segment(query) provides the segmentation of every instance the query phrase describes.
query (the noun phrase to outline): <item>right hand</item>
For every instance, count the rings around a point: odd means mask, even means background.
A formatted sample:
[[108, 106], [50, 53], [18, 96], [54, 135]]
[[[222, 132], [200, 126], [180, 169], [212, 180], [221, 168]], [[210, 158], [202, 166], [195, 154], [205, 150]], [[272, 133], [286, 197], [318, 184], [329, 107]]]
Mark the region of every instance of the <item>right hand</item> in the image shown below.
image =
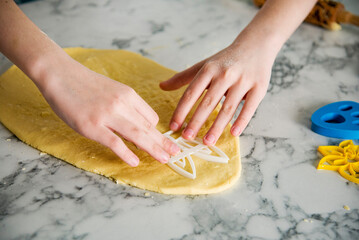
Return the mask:
[[86, 137], [96, 141], [108, 147], [123, 160], [131, 166], [136, 166], [140, 163], [138, 157], [129, 149], [118, 135], [135, 144], [161, 163], [167, 163], [171, 155], [175, 155], [181, 150], [178, 146], [160, 133], [155, 127], [159, 119], [156, 113], [132, 88], [92, 71], [74, 60], [67, 56], [63, 62], [61, 58], [55, 58], [56, 64], [52, 64], [55, 68], [48, 70], [42, 75], [43, 81], [35, 81], [47, 101], [57, 115], [76, 131]]
[[190, 111], [201, 96], [207, 90], [193, 115], [182, 133], [183, 138], [190, 140], [194, 139], [202, 126], [224, 96], [225, 99], [216, 119], [203, 139], [203, 143], [207, 145], [213, 146], [217, 141], [226, 127], [233, 117], [240, 103], [244, 100], [244, 104], [238, 116], [234, 122], [231, 130], [232, 136], [239, 136], [246, 127], [264, 96], [270, 79], [271, 69], [275, 56], [272, 51], [260, 46], [253, 41], [238, 41], [214, 55], [198, 63], [186, 70], [175, 75], [170, 79], [161, 83], [160, 86], [163, 90], [176, 90], [184, 85], [189, 84], [178, 104], [171, 121], [170, 126], [171, 130], [176, 131], [180, 129]]

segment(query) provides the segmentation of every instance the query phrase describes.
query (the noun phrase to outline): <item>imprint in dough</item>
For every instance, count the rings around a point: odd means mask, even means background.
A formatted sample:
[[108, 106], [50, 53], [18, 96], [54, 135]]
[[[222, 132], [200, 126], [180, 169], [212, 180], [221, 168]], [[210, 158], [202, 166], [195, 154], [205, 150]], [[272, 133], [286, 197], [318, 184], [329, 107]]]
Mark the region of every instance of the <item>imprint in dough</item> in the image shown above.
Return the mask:
[[[239, 151], [239, 139], [231, 136], [229, 130], [230, 126], [227, 127], [216, 145], [229, 157], [228, 164], [209, 162], [193, 157], [197, 172], [197, 178], [193, 180], [182, 176], [176, 173], [165, 164], [161, 164], [143, 151], [138, 149], [131, 143], [126, 142], [130, 149], [141, 158], [139, 166], [134, 168], [129, 166], [115, 155], [111, 150], [78, 134], [59, 119], [49, 106], [31, 80], [15, 66], [13, 66], [0, 77], [0, 121], [21, 140], [35, 148], [61, 159], [79, 168], [108, 177], [118, 183], [126, 184], [147, 190], [168, 194], [206, 194], [220, 192], [232, 186], [240, 176], [241, 165]], [[92, 70], [128, 85], [134, 89], [157, 113], [160, 119], [157, 128], [162, 134], [169, 130], [168, 126], [173, 112], [185, 88], [170, 92], [162, 91], [159, 87], [160, 82], [171, 77], [175, 72], [137, 54], [121, 50], [106, 50], [75, 48], [65, 49], [69, 55]], [[206, 133], [218, 112], [217, 108], [209, 118], [199, 133], [200, 139]]]

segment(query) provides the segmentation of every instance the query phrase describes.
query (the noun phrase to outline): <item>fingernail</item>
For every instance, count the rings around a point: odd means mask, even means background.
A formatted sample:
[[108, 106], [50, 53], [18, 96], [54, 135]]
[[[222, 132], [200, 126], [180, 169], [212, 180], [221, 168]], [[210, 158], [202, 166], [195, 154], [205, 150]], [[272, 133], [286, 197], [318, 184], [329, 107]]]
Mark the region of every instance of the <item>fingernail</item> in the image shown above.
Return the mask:
[[180, 147], [175, 144], [172, 144], [171, 149], [172, 156], [173, 155], [177, 155], [180, 151], [181, 150]]
[[188, 138], [193, 138], [194, 136], [194, 131], [192, 129], [188, 129], [186, 128], [183, 133], [184, 136]]
[[235, 126], [233, 127], [232, 128], [232, 134], [235, 136], [239, 136], [240, 132], [240, 130], [241, 130], [239, 126]]
[[130, 159], [130, 163], [129, 164], [133, 167], [134, 167], [138, 166], [139, 162], [139, 159], [135, 157], [133, 157]]
[[215, 140], [215, 136], [212, 134], [207, 135], [205, 137], [205, 141], [206, 139], [207, 143], [212, 144], [214, 144]]
[[161, 158], [161, 162], [163, 163], [167, 163], [169, 160], [169, 155], [165, 154], [163, 154]]
[[176, 122], [172, 122], [170, 125], [170, 129], [174, 131], [177, 131], [179, 126], [178, 125]]

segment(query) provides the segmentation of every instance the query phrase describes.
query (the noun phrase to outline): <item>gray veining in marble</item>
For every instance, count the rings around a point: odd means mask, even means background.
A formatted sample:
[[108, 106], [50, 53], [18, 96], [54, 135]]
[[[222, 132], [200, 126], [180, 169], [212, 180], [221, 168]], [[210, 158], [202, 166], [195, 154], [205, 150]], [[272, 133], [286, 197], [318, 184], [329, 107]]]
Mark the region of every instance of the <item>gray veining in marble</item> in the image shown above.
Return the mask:
[[[338, 144], [341, 140], [326, 138], [310, 131], [310, 116], [319, 107], [332, 102], [343, 100], [359, 101], [359, 28], [344, 26], [342, 31], [332, 32], [303, 23], [283, 47], [273, 67], [271, 82], [267, 94], [247, 129], [240, 138], [243, 168], [241, 179], [235, 187], [221, 194], [202, 196], [166, 196], [116, 184], [101, 176], [79, 170], [55, 158], [40, 153], [20, 141], [0, 124], [0, 239], [223, 239], [359, 239], [359, 186], [346, 181], [334, 172], [315, 170], [320, 157], [316, 151], [318, 145]], [[81, 46], [86, 47], [130, 50], [139, 53], [173, 69], [181, 70], [226, 47], [254, 16], [257, 10], [249, 1], [220, 0], [194, 1], [189, 0], [167, 1], [163, 0], [143, 1], [50, 0], [33, 2], [21, 5], [21, 9], [46, 33], [63, 47]], [[355, 13], [359, 14], [358, 2], [349, 0], [344, 3]], [[0, 54], [0, 72], [5, 71], [11, 64]]]

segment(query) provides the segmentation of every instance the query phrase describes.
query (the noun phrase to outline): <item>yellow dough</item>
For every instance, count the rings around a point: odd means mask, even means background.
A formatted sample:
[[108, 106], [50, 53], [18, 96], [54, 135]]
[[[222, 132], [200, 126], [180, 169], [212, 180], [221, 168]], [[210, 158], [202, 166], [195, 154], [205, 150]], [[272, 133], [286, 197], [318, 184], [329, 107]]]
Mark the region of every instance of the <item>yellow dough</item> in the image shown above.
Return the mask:
[[[21, 140], [35, 148], [61, 159], [79, 168], [108, 177], [116, 182], [131, 185], [139, 188], [166, 194], [206, 194], [220, 192], [232, 186], [240, 176], [241, 166], [239, 151], [239, 139], [231, 136], [227, 127], [216, 145], [229, 156], [228, 164], [209, 162], [193, 157], [197, 172], [197, 178], [193, 180], [179, 175], [166, 165], [160, 163], [143, 151], [136, 148], [132, 143], [126, 142], [130, 149], [140, 157], [140, 165], [134, 168], [129, 166], [119, 158], [109, 149], [78, 134], [57, 117], [44, 99], [39, 91], [30, 79], [15, 66], [13, 66], [0, 77], [0, 121]], [[93, 70], [132, 87], [157, 113], [160, 119], [157, 129], [163, 133], [169, 130], [168, 126], [173, 112], [184, 89], [171, 92], [162, 91], [159, 87], [160, 82], [171, 77], [175, 72], [137, 54], [121, 50], [106, 50], [75, 48], [65, 49], [69, 55], [84, 65]], [[216, 109], [199, 133], [199, 137], [203, 137], [213, 121], [218, 112]]]

